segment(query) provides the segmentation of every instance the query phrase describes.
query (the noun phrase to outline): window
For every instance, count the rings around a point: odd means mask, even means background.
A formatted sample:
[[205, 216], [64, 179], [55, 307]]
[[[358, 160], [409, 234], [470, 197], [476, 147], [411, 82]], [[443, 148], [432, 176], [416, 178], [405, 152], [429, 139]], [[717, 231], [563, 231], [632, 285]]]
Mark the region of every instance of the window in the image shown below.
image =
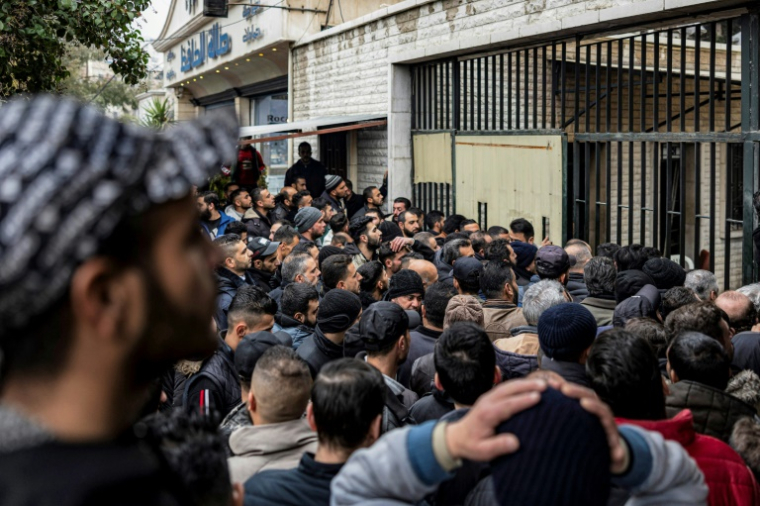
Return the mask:
[[728, 145], [728, 155], [726, 176], [727, 192], [727, 219], [730, 220], [730, 229], [733, 231], [742, 229], [743, 213], [743, 164], [744, 160], [743, 155], [743, 144], [732, 143]]

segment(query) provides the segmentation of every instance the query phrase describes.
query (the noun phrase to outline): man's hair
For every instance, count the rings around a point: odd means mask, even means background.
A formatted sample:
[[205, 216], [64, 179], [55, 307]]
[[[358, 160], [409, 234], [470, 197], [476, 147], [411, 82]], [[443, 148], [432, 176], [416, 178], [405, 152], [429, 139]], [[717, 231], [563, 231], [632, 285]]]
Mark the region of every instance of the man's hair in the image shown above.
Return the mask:
[[614, 328], [599, 334], [592, 347], [586, 362], [586, 370], [591, 382], [591, 386], [603, 402], [608, 404], [616, 417], [638, 420], [660, 420], [666, 418], [665, 407], [665, 400], [658, 360], [648, 342], [643, 338], [620, 328]]
[[383, 242], [379, 248], [377, 252], [378, 256], [378, 260], [384, 265], [386, 260], [394, 257], [397, 253], [392, 250], [389, 242]]
[[337, 283], [345, 279], [348, 273], [348, 269], [352, 262], [351, 256], [343, 254], [336, 254], [330, 256], [323, 261], [321, 265], [322, 277], [323, 283], [326, 288], [331, 289], [336, 288]]
[[584, 268], [584, 280], [590, 296], [605, 295], [613, 295], [615, 292], [615, 282], [617, 273], [613, 262], [609, 257], [603, 256], [596, 256], [588, 261]]
[[465, 248], [471, 246], [471, 243], [469, 239], [456, 239], [445, 244], [442, 250], [441, 257], [441, 261], [447, 265], [452, 266], [455, 260], [459, 259], [463, 255], [459, 252], [461, 248]]
[[737, 303], [744, 306], [744, 310], [739, 315], [729, 315], [729, 325], [737, 333], [748, 331], [756, 324], [758, 315], [754, 305], [747, 296], [736, 291], [724, 291], [719, 297], [720, 302], [729, 301], [732, 303]]
[[510, 254], [511, 247], [508, 245], [510, 244], [508, 240], [501, 238], [494, 238], [491, 242], [486, 245], [485, 255], [490, 264], [490, 262], [494, 262], [507, 263], [511, 265]]
[[487, 243], [486, 238], [488, 236], [485, 232], [481, 231], [475, 231], [470, 234], [470, 240], [473, 248], [476, 253], [483, 250], [485, 254], [485, 249], [489, 243]]
[[684, 282], [684, 286], [691, 289], [701, 301], [709, 301], [711, 291], [715, 291], [717, 295], [719, 291], [718, 283], [715, 274], [707, 270], [699, 269], [686, 272], [686, 277]]
[[234, 234], [225, 234], [214, 239], [213, 243], [222, 254], [220, 261], [220, 265], [223, 265], [225, 260], [228, 258], [234, 257], [237, 252], [238, 245], [242, 240], [241, 236]]
[[293, 252], [286, 257], [282, 265], [281, 272], [283, 280], [293, 283], [297, 275], [301, 274], [305, 274], [306, 266], [309, 259], [313, 259], [313, 257], [307, 253], [297, 253]]
[[231, 181], [224, 184], [223, 188], [225, 192], [226, 193], [231, 186], [236, 186], [240, 187], [240, 185], [238, 183]]
[[515, 278], [514, 273], [510, 265], [502, 262], [494, 261], [489, 261], [480, 276], [480, 289], [487, 299], [502, 299], [504, 294], [504, 286], [509, 283]]
[[461, 222], [466, 219], [463, 215], [459, 214], [454, 214], [447, 217], [444, 222], [443, 229], [444, 233], [448, 235], [461, 230]]
[[490, 235], [494, 240], [502, 238], [501, 237], [501, 235], [505, 234], [509, 234], [509, 231], [505, 228], [501, 226], [493, 226], [489, 228], [488, 227], [487, 234]]
[[193, 497], [197, 504], [207, 506], [226, 506], [230, 503], [232, 492], [227, 462], [226, 443], [217, 429], [218, 422], [212, 417], [205, 417], [195, 413], [189, 414], [182, 410], [171, 410], [165, 413], [156, 413], [136, 422], [135, 431], [141, 435], [141, 439], [160, 452], [162, 459], [187, 492], [189, 497]]
[[723, 347], [713, 339], [699, 332], [686, 332], [676, 337], [667, 351], [667, 355], [671, 370], [675, 372], [680, 382], [684, 380], [697, 382], [724, 391], [729, 379], [730, 361], [726, 352]]
[[681, 307], [698, 302], [693, 291], [689, 288], [683, 287], [673, 287], [665, 292], [662, 296], [660, 311], [661, 317], [664, 319], [675, 310]]
[[458, 403], [467, 406], [473, 405], [481, 395], [493, 388], [496, 361], [494, 348], [486, 332], [476, 324], [468, 322], [459, 322], [454, 324], [439, 337], [435, 345], [434, 354], [435, 370], [446, 393]]
[[642, 247], [640, 252], [644, 263], [650, 259], [655, 258], [661, 258], [662, 254], [659, 249], [649, 246]]
[[606, 257], [614, 260], [614, 255], [616, 251], [620, 249], [619, 245], [615, 243], [606, 243], [602, 243], [597, 246], [596, 251], [596, 257]]
[[359, 274], [361, 274], [362, 278], [360, 282], [360, 291], [372, 293], [374, 291], [377, 283], [380, 279], [384, 270], [384, 266], [378, 261], [370, 261], [362, 265], [358, 270]]
[[225, 235], [229, 235], [234, 234], [238, 235], [242, 237], [241, 233], [247, 233], [247, 225], [239, 221], [232, 221], [226, 226], [225, 231]]
[[262, 196], [263, 192], [267, 190], [266, 188], [262, 188], [256, 187], [258, 188], [253, 189], [251, 193], [252, 201], [255, 208], [256, 206], [258, 201], [262, 200]]
[[460, 222], [460, 229], [463, 229], [465, 226], [473, 224], [478, 224], [476, 220], [472, 219], [465, 219]]
[[374, 190], [377, 189], [377, 186], [369, 186], [364, 189], [362, 193], [363, 199], [363, 203], [366, 204], [368, 200], [372, 199], [372, 195]]
[[270, 423], [278, 423], [296, 420], [302, 417], [308, 404], [312, 383], [311, 375], [307, 363], [290, 347], [277, 345], [268, 349], [256, 363], [251, 380], [251, 390], [256, 398], [257, 408], [265, 420]]
[[331, 246], [342, 247], [351, 242], [351, 237], [347, 233], [343, 232], [338, 232], [333, 235], [330, 244]]
[[571, 239], [566, 244], [564, 248], [568, 255], [573, 255], [576, 260], [576, 265], [570, 268], [570, 272], [583, 272], [583, 269], [586, 263], [593, 257], [592, 252], [589, 246], [586, 242], [579, 239]]
[[253, 327], [257, 325], [259, 319], [265, 314], [274, 316], [278, 310], [277, 303], [264, 290], [255, 285], [244, 285], [238, 289], [230, 304], [227, 315], [228, 328], [232, 329], [237, 322], [244, 321], [248, 327]]
[[412, 204], [410, 200], [404, 197], [399, 197], [394, 199], [394, 203], [402, 203], [406, 206], [405, 207], [407, 210], [411, 208]]
[[529, 325], [533, 326], [537, 326], [541, 314], [549, 308], [567, 302], [565, 294], [565, 290], [561, 283], [555, 280], [541, 280], [528, 288], [523, 295], [523, 315]]
[[748, 297], [755, 307], [760, 315], [760, 283], [753, 283], [737, 289], [736, 291]]
[[314, 199], [311, 206], [321, 211], [325, 209], [328, 205], [332, 206], [326, 198], [319, 197], [319, 198]]
[[298, 238], [299, 235], [295, 228], [290, 225], [282, 225], [274, 234], [272, 239], [276, 242], [284, 242], [288, 244], [292, 242], [294, 238]]
[[440, 211], [436, 210], [432, 210], [426, 214], [425, 219], [425, 226], [427, 231], [433, 230], [435, 225], [442, 219], [444, 218], [444, 214]]
[[346, 178], [344, 178], [344, 181], [349, 190], [351, 190], [353, 193], [353, 184], [351, 180]]
[[685, 306], [675, 310], [669, 314], [665, 321], [665, 328], [669, 343], [672, 343], [675, 338], [679, 335], [686, 332], [698, 332], [713, 338], [722, 346], [723, 340], [723, 330], [720, 325], [721, 320], [725, 320], [728, 325], [728, 317], [725, 312], [710, 302], [696, 302], [696, 303]]
[[293, 249], [292, 253], [298, 254], [305, 253], [311, 255], [310, 251], [314, 248], [318, 248], [317, 244], [313, 241], [309, 241], [301, 240]]
[[434, 240], [435, 236], [432, 233], [428, 232], [417, 232], [413, 237], [414, 240], [422, 242], [426, 244], [432, 239]]
[[349, 233], [356, 243], [360, 242], [361, 235], [368, 235], [368, 228], [373, 220], [369, 217], [364, 216], [362, 217], [356, 217], [351, 220], [349, 229]]
[[382, 414], [385, 403], [385, 383], [380, 372], [365, 362], [351, 358], [341, 358], [327, 363], [320, 371], [316, 378], [311, 395], [312, 408], [320, 444], [324, 444], [346, 450], [355, 450], [365, 442], [373, 421]]
[[244, 193], [248, 193], [248, 190], [243, 188], [239, 188], [231, 193], [230, 196], [229, 200], [229, 204], [234, 205], [235, 199]]
[[329, 224], [330, 228], [334, 234], [342, 231], [348, 223], [348, 218], [343, 212], [339, 212], [330, 219]]
[[315, 300], [319, 300], [319, 294], [316, 288], [306, 283], [289, 283], [283, 290], [280, 303], [281, 313], [286, 316], [293, 318], [296, 313], [301, 313], [305, 315], [308, 311], [310, 302]]
[[403, 269], [408, 269], [410, 264], [411, 264], [412, 260], [424, 260], [424, 256], [417, 252], [412, 251], [406, 254], [402, 259], [401, 264]]
[[298, 207], [299, 206], [302, 199], [308, 196], [311, 196], [311, 193], [307, 190], [302, 190], [293, 195], [293, 196], [291, 200], [294, 207]]
[[215, 192], [211, 191], [207, 191], [200, 194], [199, 196], [203, 198], [205, 204], [213, 204], [215, 209], [219, 210], [218, 209], [220, 205], [220, 200], [218, 196]]
[[469, 240], [470, 234], [471, 233], [464, 231], [460, 231], [462, 232], [453, 232], [449, 234], [444, 238], [444, 242], [443, 243], [444, 245], [452, 241], [459, 239], [464, 239]]
[[407, 214], [411, 214], [419, 218], [421, 217], [422, 213], [418, 208], [410, 208], [412, 207], [408, 208], [404, 211], [400, 213], [399, 212], [398, 221], [401, 223], [405, 223], [407, 219]]
[[429, 286], [425, 292], [424, 297], [425, 318], [429, 321], [428, 322], [438, 328], [442, 328], [446, 312], [447, 305], [451, 298], [457, 295], [457, 291], [450, 285], [444, 282], [439, 281]]
[[527, 220], [523, 218], [517, 218], [510, 223], [509, 228], [513, 234], [518, 233], [523, 234], [526, 240], [528, 240], [535, 235], [533, 225]]
[[614, 260], [617, 267], [617, 271], [620, 272], [627, 270], [641, 270], [641, 269], [648, 258], [645, 258], [641, 251], [643, 247], [639, 244], [630, 244], [632, 245], [623, 246], [614, 253]]
[[668, 343], [664, 325], [652, 318], [646, 317], [636, 317], [628, 320], [625, 325], [625, 330], [647, 340], [658, 358], [665, 358]]

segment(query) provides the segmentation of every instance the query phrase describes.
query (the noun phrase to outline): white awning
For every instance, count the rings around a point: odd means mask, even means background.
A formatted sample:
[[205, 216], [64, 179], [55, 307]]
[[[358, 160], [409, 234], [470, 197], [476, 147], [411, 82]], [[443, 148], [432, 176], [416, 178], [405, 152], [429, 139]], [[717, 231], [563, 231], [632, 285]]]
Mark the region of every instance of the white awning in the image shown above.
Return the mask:
[[345, 124], [358, 123], [381, 119], [385, 119], [388, 114], [380, 113], [375, 114], [367, 114], [323, 117], [312, 119], [279, 124], [255, 126], [241, 127], [239, 131], [240, 137], [265, 135], [275, 133], [282, 133], [304, 131], [312, 131], [327, 126]]

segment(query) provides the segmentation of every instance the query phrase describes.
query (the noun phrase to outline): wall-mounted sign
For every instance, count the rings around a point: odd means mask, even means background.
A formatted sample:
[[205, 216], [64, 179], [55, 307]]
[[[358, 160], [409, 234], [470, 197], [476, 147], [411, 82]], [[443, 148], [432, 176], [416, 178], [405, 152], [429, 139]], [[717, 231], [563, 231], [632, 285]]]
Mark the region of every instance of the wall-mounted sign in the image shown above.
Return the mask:
[[244, 19], [248, 19], [254, 16], [259, 13], [262, 9], [262, 7], [260, 6], [244, 6], [243, 11], [243, 15], [242, 15]]
[[172, 80], [176, 77], [176, 73], [172, 70], [169, 70], [166, 75], [167, 80], [171, 81]]
[[231, 48], [231, 39], [227, 33], [222, 33], [219, 23], [215, 23], [210, 30], [199, 33], [197, 40], [194, 38], [181, 47], [181, 71], [186, 72], [203, 65], [207, 58], [214, 59], [230, 52]]
[[168, 62], [172, 61], [176, 56], [174, 52], [170, 50], [167, 54], [166, 57], [166, 61]]
[[197, 0], [185, 0], [185, 7], [188, 13], [193, 14], [194, 14], [195, 10], [197, 6]]
[[249, 43], [257, 39], [261, 38], [262, 34], [260, 27], [247, 27], [243, 36], [243, 43]]

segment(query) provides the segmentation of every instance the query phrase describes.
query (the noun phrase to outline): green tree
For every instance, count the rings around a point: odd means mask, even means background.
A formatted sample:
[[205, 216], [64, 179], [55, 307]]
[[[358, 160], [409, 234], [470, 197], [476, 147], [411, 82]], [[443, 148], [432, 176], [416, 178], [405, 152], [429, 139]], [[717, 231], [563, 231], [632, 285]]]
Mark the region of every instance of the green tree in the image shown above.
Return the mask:
[[145, 116], [141, 123], [142, 125], [159, 130], [161, 130], [174, 123], [173, 116], [173, 110], [168, 98], [161, 101], [155, 97], [152, 102], [145, 108]]
[[17, 93], [51, 91], [60, 92], [62, 81], [70, 74], [64, 59], [73, 42], [88, 47], [102, 48], [109, 59], [111, 69], [129, 85], [134, 85], [146, 77], [149, 56], [143, 49], [143, 38], [132, 22], [144, 10], [149, 6], [150, 0], [0, 0], [0, 99]]

